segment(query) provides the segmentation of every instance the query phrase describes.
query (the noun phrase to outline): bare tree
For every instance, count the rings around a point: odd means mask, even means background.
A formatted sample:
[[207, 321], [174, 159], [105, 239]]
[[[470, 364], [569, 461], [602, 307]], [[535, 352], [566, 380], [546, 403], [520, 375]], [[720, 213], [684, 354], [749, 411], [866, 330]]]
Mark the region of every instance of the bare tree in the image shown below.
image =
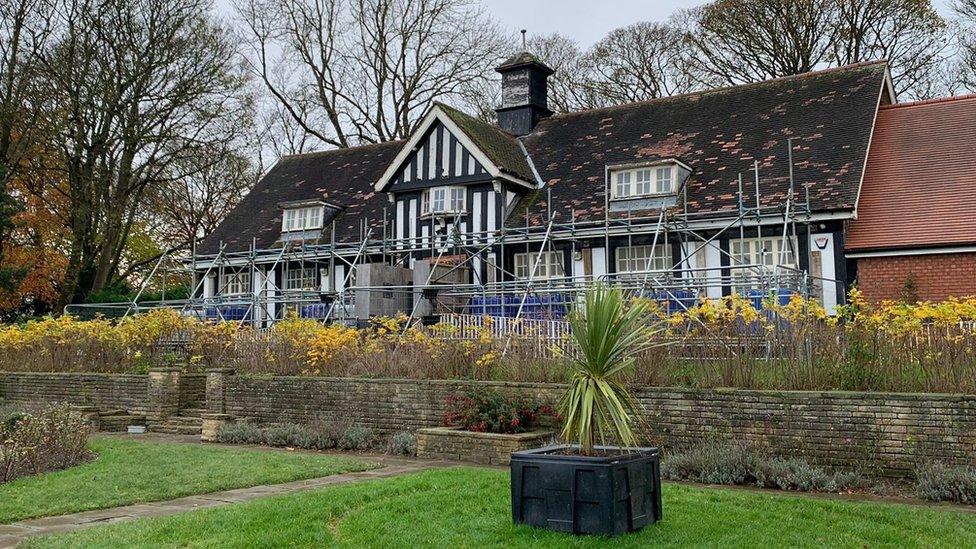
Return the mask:
[[[254, 138], [254, 142], [250, 148], [253, 152], [256, 165], [255, 170], [257, 174], [262, 174], [282, 156], [316, 151], [321, 146], [321, 142], [306, 131], [288, 112], [278, 101], [266, 101], [257, 116], [256, 125], [257, 132]], [[303, 108], [299, 113], [304, 117], [309, 113]]]
[[262, 79], [269, 92], [303, 130], [327, 145], [338, 147], [403, 138], [410, 134], [433, 100], [464, 101], [488, 79], [494, 80], [491, 68], [500, 60], [504, 42], [496, 25], [476, 2], [463, 0], [240, 0], [236, 6], [246, 47], [247, 66]]
[[209, 18], [210, 3], [206, 0], [75, 0], [64, 3], [59, 12], [60, 29], [56, 44], [44, 55], [45, 83], [56, 95], [55, 107], [48, 113], [51, 123], [61, 129], [52, 141], [62, 156], [52, 169], [63, 170], [63, 185], [58, 189], [69, 205], [62, 217], [72, 233], [62, 301], [77, 301], [117, 280], [128, 239], [149, 188], [192, 175], [202, 167], [182, 162], [205, 144], [213, 146], [230, 142], [236, 124], [227, 122], [232, 116], [243, 116], [250, 102], [243, 96], [244, 80], [235, 65], [236, 46], [228, 32]]
[[860, 61], [884, 59], [889, 62], [896, 94], [918, 98], [929, 96], [938, 79], [940, 67], [948, 41], [947, 24], [935, 10], [929, 0], [835, 0], [836, 32], [833, 42], [833, 61], [840, 66]]
[[693, 51], [682, 30], [667, 24], [652, 22], [641, 22], [614, 30], [596, 44], [589, 55], [589, 63], [596, 75], [591, 85], [598, 102], [604, 104], [617, 104], [673, 95], [696, 90], [709, 80], [707, 74], [703, 74], [693, 61]]
[[[189, 250], [193, 243], [213, 231], [223, 219], [240, 201], [257, 180], [258, 174], [251, 159], [233, 148], [218, 144], [201, 146], [196, 150], [182, 156], [173, 166], [174, 171], [182, 175], [150, 187], [143, 201], [144, 207], [137, 217], [163, 251]], [[154, 255], [129, 265], [118, 277], [124, 279], [141, 268], [154, 262], [160, 255]]]
[[685, 13], [681, 16], [689, 27], [688, 38], [696, 48], [696, 68], [726, 84], [737, 84], [758, 81], [810, 71], [829, 60], [833, 29], [831, 23], [834, 19], [834, 0], [718, 0]]
[[[566, 112], [598, 106], [599, 102], [592, 96], [594, 79], [594, 71], [587, 54], [574, 39], [554, 33], [547, 35], [534, 35], [527, 40], [527, 49], [555, 71], [549, 78], [548, 100], [550, 109], [559, 112]], [[496, 89], [498, 84], [493, 82]]]
[[957, 77], [959, 83], [971, 90], [976, 90], [976, 0], [958, 0], [952, 7], [959, 19], [959, 59]]

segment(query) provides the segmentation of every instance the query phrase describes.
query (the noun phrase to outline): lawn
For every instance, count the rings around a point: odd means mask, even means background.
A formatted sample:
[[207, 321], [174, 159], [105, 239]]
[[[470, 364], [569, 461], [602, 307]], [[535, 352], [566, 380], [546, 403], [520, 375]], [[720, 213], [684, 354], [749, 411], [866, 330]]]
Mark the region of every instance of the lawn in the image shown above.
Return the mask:
[[98, 455], [94, 461], [61, 471], [18, 479], [0, 486], [0, 524], [33, 517], [57, 515], [142, 502], [157, 501], [229, 489], [284, 482], [368, 469], [370, 464], [349, 458], [301, 453], [239, 449], [204, 445], [139, 441], [114, 438], [92, 438], [91, 447]]
[[665, 521], [634, 534], [610, 540], [545, 532], [511, 525], [508, 474], [497, 470], [456, 468], [419, 473], [396, 478], [335, 487], [292, 495], [271, 497], [246, 503], [154, 519], [103, 526], [70, 534], [31, 540], [27, 547], [147, 547], [170, 546], [218, 547], [279, 546], [405, 547], [685, 547], [716, 546], [955, 547], [976, 546], [976, 515], [951, 510], [872, 503], [854, 503], [793, 496], [667, 484], [664, 492]]

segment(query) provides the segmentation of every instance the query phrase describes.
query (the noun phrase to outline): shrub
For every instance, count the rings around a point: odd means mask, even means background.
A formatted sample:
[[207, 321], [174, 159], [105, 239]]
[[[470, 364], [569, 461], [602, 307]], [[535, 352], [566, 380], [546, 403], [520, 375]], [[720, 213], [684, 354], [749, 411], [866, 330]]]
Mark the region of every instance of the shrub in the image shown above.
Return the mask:
[[305, 425], [289, 423], [268, 426], [264, 430], [264, 443], [270, 446], [277, 447], [286, 447], [311, 448], [313, 441], [313, 436], [309, 427]]
[[86, 446], [90, 428], [83, 416], [64, 404], [51, 406], [36, 414], [8, 414], [0, 427], [0, 482], [4, 482], [23, 476], [64, 469], [86, 461], [93, 456]]
[[323, 450], [336, 447], [340, 435], [335, 434], [337, 426], [320, 422], [314, 422], [309, 425], [290, 423], [270, 425], [263, 428], [253, 423], [241, 422], [223, 425], [217, 433], [217, 442], [233, 444], [262, 444], [275, 447], [293, 447], [306, 449]]
[[707, 441], [677, 452], [667, 453], [662, 463], [661, 471], [663, 477], [672, 480], [687, 480], [709, 484], [740, 485], [754, 484], [756, 480], [754, 474], [760, 459], [759, 454], [754, 447], [738, 442], [725, 443], [714, 441]]
[[405, 455], [412, 456], [416, 455], [417, 449], [417, 439], [416, 435], [410, 432], [402, 431], [396, 433], [390, 437], [387, 447], [387, 453], [393, 455]]
[[374, 434], [372, 429], [363, 426], [353, 425], [346, 429], [343, 433], [338, 446], [346, 450], [356, 450], [358, 451], [370, 449], [374, 441]]
[[460, 395], [450, 395], [447, 399], [447, 408], [443, 417], [443, 425], [450, 427], [458, 427], [467, 431], [497, 433], [521, 433], [536, 425], [541, 416], [555, 416], [550, 406], [535, 404], [523, 397], [505, 395], [496, 391], [486, 390], [470, 391]]
[[[831, 318], [817, 302], [794, 296], [787, 304], [733, 295], [701, 301], [680, 312], [669, 311], [665, 302], [647, 298], [626, 299], [625, 307], [646, 306], [653, 323], [663, 322], [662, 334], [651, 334], [641, 345], [651, 347], [632, 354], [633, 367], [619, 372], [619, 381], [629, 386], [743, 387], [759, 389], [974, 393], [976, 385], [976, 297], [941, 302], [868, 304], [855, 288], [837, 316]], [[385, 378], [498, 380], [536, 382], [566, 382], [570, 377], [578, 353], [568, 336], [553, 337], [547, 331], [523, 324], [520, 335], [498, 338], [490, 317], [479, 326], [405, 326], [406, 317], [376, 319], [364, 328], [329, 326], [307, 319], [288, 319], [269, 330], [242, 329], [237, 322], [207, 323], [180, 314], [174, 310], [158, 310], [113, 321], [99, 318], [85, 322], [65, 315], [0, 327], [0, 371], [82, 371], [144, 373], [148, 367], [165, 360], [159, 341], [177, 342], [189, 354], [188, 367], [230, 366], [242, 374], [257, 374]]]
[[756, 476], [757, 480], [756, 485], [760, 487], [796, 491], [814, 491], [837, 492], [859, 489], [867, 487], [859, 473], [855, 471], [842, 472], [838, 471], [830, 472], [812, 465], [805, 460], [794, 458], [774, 458], [760, 461]]
[[217, 442], [233, 444], [260, 444], [264, 443], [264, 434], [261, 428], [255, 424], [244, 422], [239, 422], [235, 423], [226, 423], [219, 428], [217, 435]]
[[918, 498], [936, 501], [948, 501], [967, 504], [976, 504], [976, 468], [965, 466], [951, 466], [941, 463], [930, 463], [918, 467], [915, 472], [916, 480], [915, 491]]
[[738, 441], [727, 442], [711, 440], [698, 444], [683, 450], [667, 454], [662, 462], [662, 477], [671, 480], [687, 480], [709, 484], [744, 485], [785, 490], [834, 492], [865, 488], [866, 484], [858, 472], [832, 472], [812, 465], [804, 459], [774, 457], [755, 445]]

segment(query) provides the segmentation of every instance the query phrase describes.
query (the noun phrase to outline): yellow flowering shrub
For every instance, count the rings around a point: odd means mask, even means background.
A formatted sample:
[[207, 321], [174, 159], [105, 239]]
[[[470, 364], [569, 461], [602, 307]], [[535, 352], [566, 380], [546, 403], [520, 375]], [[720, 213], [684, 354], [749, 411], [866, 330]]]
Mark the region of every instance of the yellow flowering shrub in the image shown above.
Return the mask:
[[[171, 310], [158, 310], [118, 320], [100, 318], [84, 321], [68, 316], [38, 319], [19, 325], [0, 327], [0, 370], [142, 372], [149, 366], [173, 359], [159, 341], [186, 341], [183, 361], [190, 370], [229, 365], [243, 374], [489, 379], [563, 382], [573, 354], [568, 333], [545, 321], [527, 320], [518, 325], [519, 334], [507, 337], [515, 322], [487, 317], [464, 324], [421, 325], [415, 319], [409, 327], [405, 315], [372, 319], [364, 329], [291, 317], [266, 330], [231, 323], [207, 323]], [[855, 288], [836, 316], [830, 316], [818, 302], [795, 295], [783, 304], [771, 297], [761, 303], [738, 295], [703, 300], [686, 310], [669, 311], [665, 303], [647, 299], [652, 321], [665, 328], [648, 334], [649, 342], [661, 342], [637, 356], [629, 383], [651, 385], [723, 386], [790, 389], [826, 389], [976, 392], [976, 298], [951, 299], [938, 303], [867, 303]]]
[[308, 362], [312, 372], [321, 373], [339, 353], [356, 348], [360, 340], [360, 335], [357, 329], [338, 324], [330, 324], [317, 329], [310, 339], [307, 354]]

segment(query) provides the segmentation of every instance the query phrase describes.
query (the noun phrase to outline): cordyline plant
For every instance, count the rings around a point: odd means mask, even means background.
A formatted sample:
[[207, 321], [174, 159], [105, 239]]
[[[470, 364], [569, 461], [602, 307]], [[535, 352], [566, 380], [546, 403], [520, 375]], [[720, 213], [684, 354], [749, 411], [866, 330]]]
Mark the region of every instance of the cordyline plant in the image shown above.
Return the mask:
[[638, 299], [627, 303], [620, 290], [599, 284], [586, 291], [583, 305], [574, 310], [569, 319], [577, 351], [569, 387], [560, 403], [560, 411], [565, 419], [561, 437], [568, 442], [578, 442], [582, 455], [593, 455], [597, 437], [603, 444], [610, 437], [623, 447], [638, 446], [633, 424], [640, 416], [639, 405], [619, 378], [620, 374], [632, 366], [634, 354], [642, 350], [655, 330], [645, 303]]

